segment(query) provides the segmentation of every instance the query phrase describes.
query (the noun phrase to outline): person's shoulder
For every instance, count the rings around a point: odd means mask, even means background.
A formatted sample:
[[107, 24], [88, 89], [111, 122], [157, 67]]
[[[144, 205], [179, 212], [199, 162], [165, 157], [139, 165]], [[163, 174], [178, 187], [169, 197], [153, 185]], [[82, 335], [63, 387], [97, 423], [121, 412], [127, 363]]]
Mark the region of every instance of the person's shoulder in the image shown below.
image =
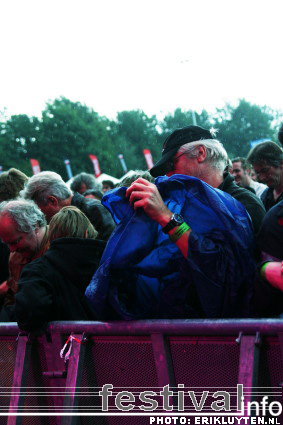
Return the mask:
[[78, 192], [74, 192], [71, 200], [71, 205], [74, 206], [78, 207], [79, 209], [79, 205], [83, 202], [85, 198], [79, 193]]
[[263, 201], [267, 199], [268, 198], [273, 198], [273, 189], [272, 189], [268, 187], [262, 192], [261, 196], [261, 200]]
[[255, 193], [240, 186], [239, 186], [233, 182], [234, 183], [231, 189], [228, 193], [229, 193], [237, 199], [241, 201], [242, 200], [244, 200], [251, 203], [256, 204], [264, 208], [262, 201], [257, 197]]
[[99, 200], [96, 199], [86, 198], [84, 196], [77, 192], [75, 192], [72, 198], [71, 205], [75, 206], [80, 209], [82, 210], [83, 208], [90, 209], [94, 208], [95, 209], [100, 208], [104, 208]]
[[57, 251], [60, 252], [60, 250], [64, 249], [64, 248], [68, 249], [69, 248], [73, 249], [80, 247], [80, 246], [84, 247], [100, 247], [104, 249], [106, 245], [106, 241], [98, 239], [88, 238], [87, 238], [62, 237], [64, 238], [59, 238], [52, 241], [49, 249], [45, 254], [45, 258], [47, 258], [54, 255]]
[[258, 236], [258, 242], [260, 247], [262, 251], [278, 258], [283, 259], [282, 243], [283, 231], [283, 200], [277, 203], [276, 205], [269, 209], [264, 218]]
[[268, 189], [268, 186], [265, 184], [258, 182], [254, 182], [255, 186], [263, 188], [264, 190]]
[[[270, 219], [272, 217], [278, 217], [278, 218], [282, 217], [282, 222], [283, 220], [283, 200], [281, 200], [275, 205], [271, 208], [269, 210], [266, 214], [266, 221]], [[283, 224], [283, 223], [281, 224], [282, 226]]]
[[254, 189], [257, 196], [257, 197], [261, 198], [261, 196], [263, 193], [267, 188], [268, 187], [264, 184], [256, 181], [251, 180], [250, 187]]
[[41, 277], [42, 278], [46, 277], [49, 273], [49, 269], [47, 256], [45, 253], [45, 255], [36, 259], [35, 259], [24, 266], [21, 273], [20, 277], [20, 281], [24, 280], [25, 279], [29, 280], [33, 276]]

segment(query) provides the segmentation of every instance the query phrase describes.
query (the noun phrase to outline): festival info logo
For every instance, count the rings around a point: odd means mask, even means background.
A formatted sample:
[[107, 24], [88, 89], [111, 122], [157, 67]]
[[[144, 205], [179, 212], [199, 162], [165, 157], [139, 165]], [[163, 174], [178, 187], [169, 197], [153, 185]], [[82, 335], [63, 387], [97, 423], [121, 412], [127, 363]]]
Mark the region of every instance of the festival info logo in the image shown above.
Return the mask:
[[[14, 410], [10, 409], [6, 414], [32, 416], [90, 416], [94, 417], [103, 416], [133, 416], [127, 419], [127, 423], [135, 424], [136, 417], [146, 416], [143, 423], [156, 425], [161, 424], [220, 425], [279, 425], [282, 412], [282, 392], [280, 388], [247, 388], [240, 384], [235, 387], [220, 389], [215, 387], [205, 388], [189, 388], [181, 384], [175, 387], [166, 386], [145, 388], [135, 387], [115, 387], [111, 384], [106, 384], [100, 387], [68, 387], [63, 388], [53, 387], [52, 392], [48, 391], [48, 397], [54, 397], [54, 404], [48, 406], [43, 403], [32, 409], [26, 404]], [[64, 403], [57, 403], [58, 397], [63, 396]], [[117, 418], [117, 422], [112, 423], [122, 424], [122, 419]], [[30, 394], [26, 387], [25, 393]]]

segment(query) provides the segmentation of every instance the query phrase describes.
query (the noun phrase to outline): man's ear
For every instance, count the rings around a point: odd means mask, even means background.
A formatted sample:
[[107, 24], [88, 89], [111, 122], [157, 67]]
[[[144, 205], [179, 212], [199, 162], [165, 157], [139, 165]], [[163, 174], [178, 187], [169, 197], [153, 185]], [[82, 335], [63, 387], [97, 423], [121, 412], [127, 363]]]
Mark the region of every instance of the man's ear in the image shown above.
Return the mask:
[[59, 203], [57, 198], [54, 196], [50, 195], [49, 197], [48, 195], [48, 201], [52, 206], [57, 207]]
[[206, 149], [204, 145], [202, 145], [198, 146], [197, 162], [198, 161], [200, 163], [205, 161], [207, 157], [207, 154]]

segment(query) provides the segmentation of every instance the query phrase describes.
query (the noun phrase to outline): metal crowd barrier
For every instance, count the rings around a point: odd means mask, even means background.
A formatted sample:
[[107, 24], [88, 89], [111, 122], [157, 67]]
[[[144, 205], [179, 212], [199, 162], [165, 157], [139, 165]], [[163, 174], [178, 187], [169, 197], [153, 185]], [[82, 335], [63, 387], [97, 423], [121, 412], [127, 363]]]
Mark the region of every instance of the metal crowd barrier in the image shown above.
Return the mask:
[[[118, 411], [113, 408], [113, 396], [109, 400], [110, 409], [107, 416], [97, 416], [101, 410], [101, 401], [97, 390], [106, 384], [112, 384], [115, 393], [126, 389], [135, 393], [144, 389], [157, 390], [167, 385], [171, 388], [175, 388], [181, 383], [186, 388], [206, 388], [227, 389], [236, 388], [237, 384], [243, 384], [244, 388], [282, 388], [283, 376], [283, 321], [275, 319], [265, 320], [167, 320], [124, 322], [50, 322], [47, 332], [41, 336], [30, 335], [20, 332], [15, 323], [0, 324], [0, 425], [31, 425], [44, 424], [48, 425], [101, 424], [120, 425], [135, 424], [149, 424], [149, 417], [137, 414], [133, 416], [113, 416]], [[72, 342], [69, 360], [65, 363], [59, 354], [70, 334], [75, 338]], [[245, 400], [253, 400], [251, 392]]]

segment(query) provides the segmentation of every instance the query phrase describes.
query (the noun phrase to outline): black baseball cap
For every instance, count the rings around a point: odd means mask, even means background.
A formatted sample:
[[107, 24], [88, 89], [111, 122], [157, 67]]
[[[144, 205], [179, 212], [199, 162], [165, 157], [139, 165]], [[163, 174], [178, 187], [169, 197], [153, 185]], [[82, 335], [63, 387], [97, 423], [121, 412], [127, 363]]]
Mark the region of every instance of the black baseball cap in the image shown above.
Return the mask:
[[180, 129], [176, 129], [172, 134], [168, 136], [163, 145], [162, 154], [162, 158], [150, 169], [150, 173], [153, 177], [157, 177], [166, 174], [166, 165], [169, 160], [173, 158], [181, 146], [187, 143], [193, 142], [199, 140], [212, 139], [213, 137], [210, 131], [199, 126], [191, 125]]

